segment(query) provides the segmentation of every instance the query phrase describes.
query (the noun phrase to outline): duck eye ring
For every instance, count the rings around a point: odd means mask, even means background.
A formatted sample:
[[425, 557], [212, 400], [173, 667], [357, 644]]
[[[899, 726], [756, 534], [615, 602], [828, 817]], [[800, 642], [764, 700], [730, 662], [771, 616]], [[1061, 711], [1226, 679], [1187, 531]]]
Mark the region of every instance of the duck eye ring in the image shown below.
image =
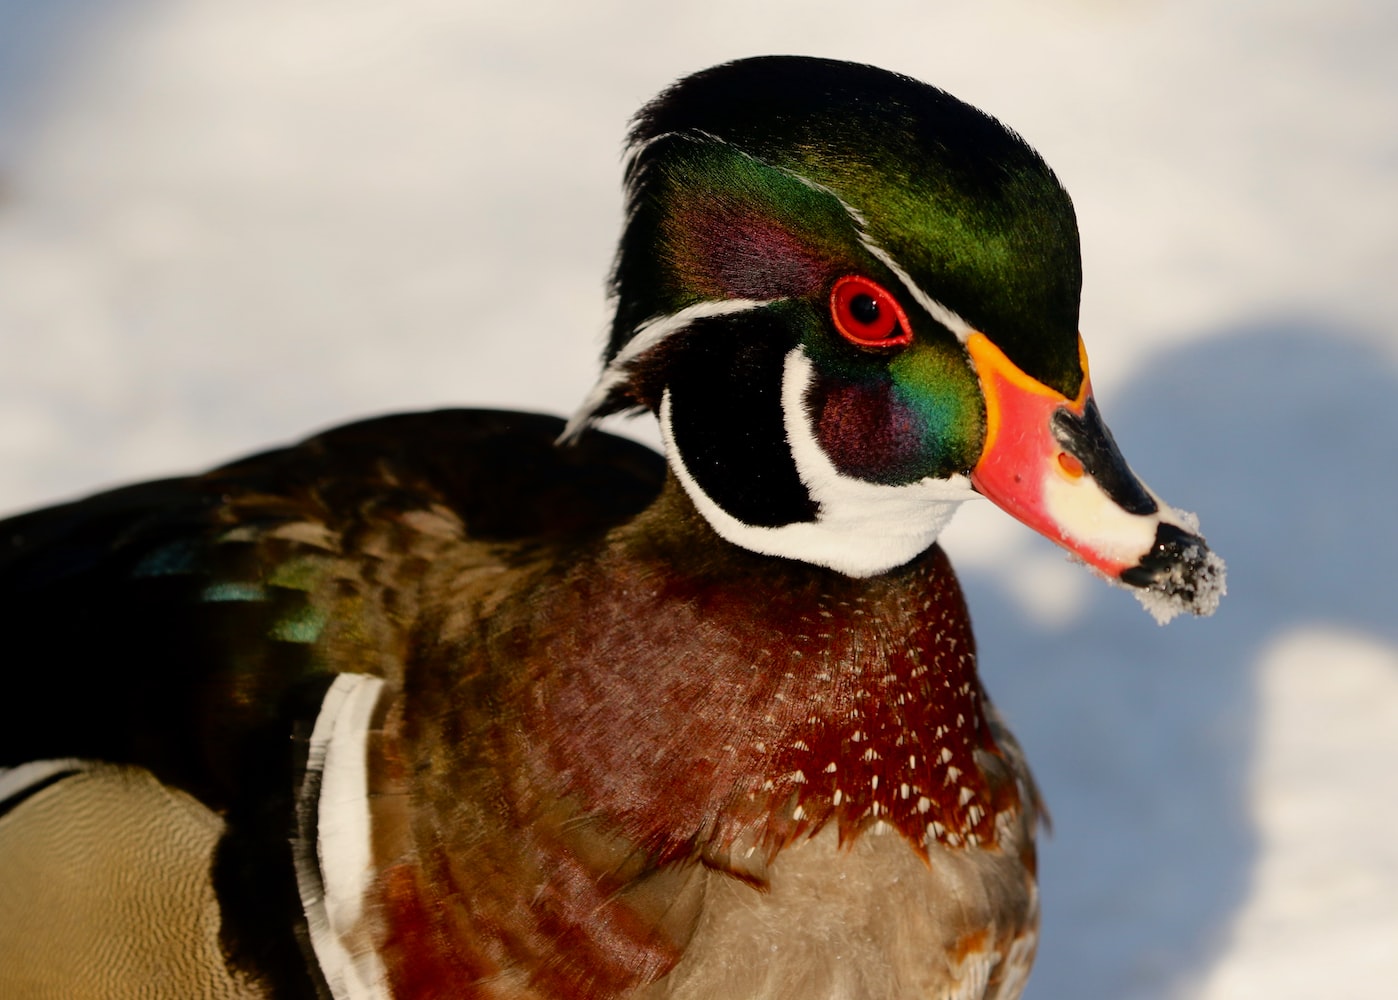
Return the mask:
[[902, 346], [911, 342], [911, 330], [905, 314], [893, 295], [879, 284], [861, 275], [848, 275], [837, 280], [831, 289], [830, 300], [831, 315], [836, 328], [844, 339], [859, 346], [881, 348]]

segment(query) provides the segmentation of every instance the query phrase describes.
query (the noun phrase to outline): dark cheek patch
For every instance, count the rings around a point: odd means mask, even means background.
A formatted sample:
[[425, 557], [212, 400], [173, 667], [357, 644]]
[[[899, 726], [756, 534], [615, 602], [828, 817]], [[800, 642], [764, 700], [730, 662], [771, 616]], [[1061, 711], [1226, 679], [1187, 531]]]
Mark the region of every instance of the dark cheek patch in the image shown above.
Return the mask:
[[891, 393], [888, 383], [828, 383], [815, 385], [812, 396], [818, 440], [835, 467], [846, 475], [890, 485], [912, 482], [929, 474], [924, 428], [915, 411], [898, 403]]
[[780, 389], [785, 356], [792, 346], [781, 318], [759, 312], [732, 320], [712, 319], [693, 324], [680, 341], [669, 376], [672, 435], [687, 468], [704, 493], [729, 514], [750, 526], [772, 527], [815, 520], [818, 511], [801, 480], [786, 441]]

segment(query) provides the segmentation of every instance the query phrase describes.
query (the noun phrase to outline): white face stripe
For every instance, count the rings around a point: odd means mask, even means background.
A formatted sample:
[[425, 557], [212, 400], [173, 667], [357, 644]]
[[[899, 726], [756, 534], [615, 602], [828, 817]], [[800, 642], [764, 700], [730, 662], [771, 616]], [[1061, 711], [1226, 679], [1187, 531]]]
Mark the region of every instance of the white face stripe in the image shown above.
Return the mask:
[[861, 232], [861, 242], [865, 249], [887, 267], [899, 280], [918, 304], [936, 321], [954, 334], [963, 345], [971, 335], [977, 331], [959, 315], [926, 293], [894, 259], [890, 254]]
[[947, 328], [963, 343], [975, 332], [974, 328], [955, 312], [934, 298], [921, 288], [887, 250], [878, 245], [868, 234], [864, 214], [847, 202], [834, 190], [795, 171], [779, 167], [773, 168], [834, 199], [850, 219], [858, 235], [862, 246], [894, 274], [917, 303], [936, 321]]
[[665, 139], [676, 137], [716, 143], [729, 147], [736, 153], [764, 167], [778, 172], [835, 200], [849, 218], [859, 236], [861, 245], [894, 274], [917, 303], [936, 321], [947, 328], [963, 343], [975, 330], [965, 319], [922, 289], [888, 251], [876, 243], [868, 234], [866, 220], [862, 212], [847, 202], [833, 189], [790, 168], [770, 163], [721, 137], [701, 130], [691, 130], [682, 132], [666, 132], [629, 147], [626, 158], [629, 163], [641, 157], [649, 146]]
[[367, 739], [373, 713], [384, 684], [379, 678], [361, 674], [340, 674], [335, 678], [324, 699], [310, 736], [306, 783], [320, 779], [319, 794], [312, 801], [298, 801], [298, 810], [314, 809], [314, 845], [298, 839], [294, 846], [298, 887], [315, 955], [335, 1000], [390, 1000], [385, 972], [362, 921], [364, 897], [372, 880], [367, 763]]
[[672, 468], [694, 505], [722, 538], [751, 551], [825, 566], [852, 577], [869, 577], [899, 567], [929, 548], [961, 502], [975, 495], [967, 478], [959, 475], [946, 480], [928, 478], [902, 486], [887, 486], [844, 475], [835, 468], [818, 443], [804, 401], [814, 374], [814, 367], [800, 346], [786, 355], [783, 374], [782, 399], [785, 432], [799, 476], [819, 508], [816, 520], [773, 527], [746, 525], [717, 505], [690, 474], [674, 442], [669, 391], [662, 398], [660, 417], [662, 438]]
[[700, 302], [669, 315], [652, 318], [637, 328], [636, 332], [606, 367], [589, 395], [570, 419], [559, 439], [560, 444], [573, 441], [594, 418], [595, 413], [606, 401], [611, 392], [628, 377], [629, 366], [670, 336], [682, 331], [697, 320], [755, 310], [778, 300], [729, 299]]
[[653, 142], [676, 135], [688, 138], [696, 137], [728, 146], [741, 155], [767, 168], [785, 175], [810, 188], [834, 199], [849, 218], [859, 236], [861, 245], [894, 274], [917, 303], [936, 321], [948, 329], [963, 343], [976, 330], [955, 312], [931, 296], [916, 283], [904, 268], [899, 265], [890, 253], [873, 241], [867, 232], [867, 224], [863, 214], [847, 202], [834, 190], [792, 169], [769, 163], [719, 137], [703, 131], [695, 130], [683, 133], [664, 133], [634, 147], [629, 155], [631, 159], [638, 157]]

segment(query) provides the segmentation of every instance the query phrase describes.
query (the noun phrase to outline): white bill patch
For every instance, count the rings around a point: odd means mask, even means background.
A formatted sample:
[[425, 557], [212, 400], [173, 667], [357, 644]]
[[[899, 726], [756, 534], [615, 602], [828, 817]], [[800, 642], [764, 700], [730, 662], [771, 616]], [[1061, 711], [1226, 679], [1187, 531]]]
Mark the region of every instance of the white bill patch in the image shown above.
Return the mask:
[[[1158, 527], [1165, 522], [1190, 534], [1198, 535], [1198, 518], [1187, 512], [1175, 510], [1146, 488], [1159, 510], [1149, 514], [1133, 514], [1121, 508], [1089, 475], [1070, 480], [1051, 471], [1046, 472], [1043, 487], [1044, 509], [1055, 525], [1067, 535], [1070, 542], [1111, 561], [1129, 566], [1137, 565], [1150, 554], [1155, 545]], [[1203, 616], [1212, 615], [1226, 591], [1226, 566], [1214, 552], [1200, 549], [1193, 558], [1171, 569], [1174, 579], [1162, 579], [1160, 587], [1141, 588], [1099, 572], [1105, 579], [1130, 591], [1159, 624], [1165, 624], [1183, 612]]]
[[1113, 500], [1090, 475], [1070, 479], [1051, 469], [1045, 469], [1042, 493], [1045, 511], [1057, 527], [1065, 533], [1070, 541], [1112, 561], [1129, 566], [1136, 565], [1153, 548], [1159, 523], [1163, 520], [1183, 526], [1165, 514], [1170, 510], [1152, 493], [1159, 511], [1144, 515], [1129, 513]]
[[782, 404], [786, 436], [799, 476], [818, 508], [816, 520], [772, 527], [750, 525], [738, 520], [709, 498], [690, 473], [673, 439], [670, 394], [663, 395], [660, 412], [661, 434], [670, 465], [695, 506], [722, 538], [751, 551], [821, 565], [856, 578], [873, 576], [903, 565], [930, 547], [961, 503], [975, 495], [967, 477], [959, 475], [943, 480], [928, 478], [903, 486], [888, 486], [848, 476], [836, 469], [819, 444], [804, 401], [815, 369], [799, 345], [786, 355], [782, 386]]
[[296, 862], [298, 887], [316, 957], [335, 1000], [389, 1000], [386, 975], [362, 920], [364, 899], [372, 878], [367, 759], [367, 739], [372, 718], [384, 681], [368, 675], [344, 673], [336, 677], [325, 697], [311, 733], [306, 782], [320, 781], [319, 794], [309, 805], [315, 810], [315, 844], [296, 843]]

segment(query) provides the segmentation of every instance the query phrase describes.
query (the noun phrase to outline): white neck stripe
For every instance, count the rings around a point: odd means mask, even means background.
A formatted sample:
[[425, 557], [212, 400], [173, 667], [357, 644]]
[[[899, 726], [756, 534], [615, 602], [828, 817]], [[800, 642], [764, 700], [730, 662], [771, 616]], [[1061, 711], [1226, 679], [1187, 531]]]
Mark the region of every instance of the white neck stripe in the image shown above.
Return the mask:
[[786, 436], [800, 478], [819, 508], [816, 520], [771, 527], [750, 525], [738, 520], [709, 497], [690, 473], [674, 440], [669, 390], [661, 397], [660, 420], [662, 437], [671, 467], [697, 509], [721, 537], [750, 551], [822, 565], [855, 578], [873, 576], [900, 566], [929, 548], [961, 502], [975, 495], [966, 477], [958, 475], [946, 480], [928, 478], [902, 486], [889, 486], [847, 476], [836, 469], [818, 443], [804, 402], [815, 368], [799, 346], [786, 355], [782, 387], [782, 403]]

